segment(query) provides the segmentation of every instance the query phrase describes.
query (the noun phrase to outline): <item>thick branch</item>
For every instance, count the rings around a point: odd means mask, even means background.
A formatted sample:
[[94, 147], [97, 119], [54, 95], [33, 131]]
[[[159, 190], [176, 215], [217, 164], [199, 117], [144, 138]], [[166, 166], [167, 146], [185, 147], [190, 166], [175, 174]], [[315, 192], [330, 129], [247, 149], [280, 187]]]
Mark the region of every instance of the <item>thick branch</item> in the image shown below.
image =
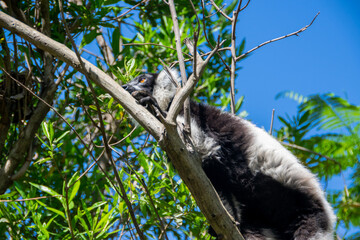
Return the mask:
[[100, 48], [102, 51], [107, 64], [111, 66], [112, 65], [115, 63], [115, 60], [112, 52], [109, 45], [106, 42], [101, 29], [99, 29], [96, 31], [100, 34], [96, 36], [97, 43], [99, 44]]
[[[36, 132], [40, 126], [41, 122], [43, 121], [47, 114], [50, 108], [46, 104], [39, 102], [34, 112], [28, 122], [24, 130], [20, 135], [18, 140], [9, 153], [8, 158], [3, 168], [0, 169], [0, 194], [3, 194], [6, 190], [12, 183], [13, 180], [11, 179], [17, 167], [19, 166], [20, 162], [24, 160], [24, 157], [33, 141]], [[55, 95], [56, 89], [55, 84], [51, 84], [45, 91], [43, 98], [47, 103], [51, 103]], [[0, 15], [2, 14], [0, 11]]]

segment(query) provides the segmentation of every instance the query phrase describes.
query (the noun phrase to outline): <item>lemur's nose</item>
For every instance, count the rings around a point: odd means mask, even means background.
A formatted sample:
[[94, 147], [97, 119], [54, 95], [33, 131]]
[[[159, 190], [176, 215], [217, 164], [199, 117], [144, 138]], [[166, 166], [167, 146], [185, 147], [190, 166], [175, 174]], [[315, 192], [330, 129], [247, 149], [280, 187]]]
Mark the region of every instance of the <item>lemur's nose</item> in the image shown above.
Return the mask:
[[125, 90], [128, 90], [128, 88], [127, 84], [123, 85], [122, 84], [122, 88]]

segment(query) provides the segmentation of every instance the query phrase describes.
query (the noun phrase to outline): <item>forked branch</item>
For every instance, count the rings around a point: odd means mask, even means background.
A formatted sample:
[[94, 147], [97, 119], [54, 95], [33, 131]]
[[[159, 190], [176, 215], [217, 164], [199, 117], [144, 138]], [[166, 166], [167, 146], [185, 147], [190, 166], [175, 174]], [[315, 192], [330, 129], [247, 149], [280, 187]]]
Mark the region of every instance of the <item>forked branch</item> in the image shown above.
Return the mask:
[[309, 24], [295, 32], [279, 37], [265, 42], [257, 46], [243, 54], [237, 57], [237, 60], [239, 60], [243, 58], [252, 52], [270, 43], [278, 41], [292, 36], [298, 36], [298, 34], [304, 31], [313, 24], [313, 23], [317, 17], [320, 13], [321, 12], [318, 12]]

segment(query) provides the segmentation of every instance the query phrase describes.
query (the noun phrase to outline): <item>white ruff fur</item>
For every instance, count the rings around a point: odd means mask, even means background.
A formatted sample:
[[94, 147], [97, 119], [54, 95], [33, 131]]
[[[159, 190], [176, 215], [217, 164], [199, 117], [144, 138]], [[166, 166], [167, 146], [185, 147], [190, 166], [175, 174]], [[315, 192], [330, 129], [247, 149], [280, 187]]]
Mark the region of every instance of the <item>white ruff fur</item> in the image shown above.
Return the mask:
[[[308, 240], [332, 240], [334, 239], [333, 232], [329, 230], [328, 232], [319, 232], [315, 234], [316, 235], [312, 237]], [[297, 240], [296, 238], [295, 240]]]
[[[201, 157], [204, 158], [211, 155], [216, 155], [216, 154], [220, 149], [220, 147], [218, 143], [211, 137], [210, 137], [203, 131], [201, 129], [194, 120], [191, 120], [190, 124], [191, 128], [191, 139], [194, 146], [197, 152], [200, 153]], [[176, 119], [177, 124], [178, 128], [177, 129], [180, 136], [183, 137], [184, 120], [184, 116], [178, 115]]]
[[[171, 82], [171, 78], [165, 70], [164, 70], [159, 73], [159, 74], [156, 80], [155, 79], [155, 83], [153, 91], [153, 95], [160, 107], [163, 111], [166, 111], [170, 103], [170, 102], [176, 93], [176, 87], [172, 81]], [[172, 76], [173, 76], [175, 81], [180, 82], [180, 78], [179, 74], [175, 69], [171, 69], [170, 71]]]

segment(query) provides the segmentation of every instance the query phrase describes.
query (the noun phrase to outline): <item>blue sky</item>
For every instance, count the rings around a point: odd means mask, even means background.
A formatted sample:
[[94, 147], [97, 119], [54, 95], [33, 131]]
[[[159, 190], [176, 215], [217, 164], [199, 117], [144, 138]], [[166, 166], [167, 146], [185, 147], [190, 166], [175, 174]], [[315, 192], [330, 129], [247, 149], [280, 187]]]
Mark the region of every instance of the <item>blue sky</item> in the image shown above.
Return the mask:
[[[297, 37], [295, 36], [267, 45], [253, 53], [250, 57], [238, 64], [244, 68], [237, 73], [236, 85], [239, 95], [245, 95], [245, 101], [244, 108], [250, 113], [249, 118], [257, 124], [268, 129], [270, 124], [271, 112], [274, 107], [277, 115], [291, 114], [296, 112], [296, 103], [287, 99], [275, 100], [276, 93], [286, 90], [292, 90], [304, 95], [319, 93], [333, 92], [338, 95], [347, 98], [353, 104], [360, 105], [360, 1], [352, 0], [343, 1], [337, 0], [304, 0], [300, 1], [288, 0], [257, 0], [251, 2], [248, 8], [241, 14], [237, 30], [239, 42], [242, 38], [246, 38], [246, 49], [250, 49], [265, 41], [293, 32], [310, 23], [319, 10], [320, 14], [311, 27]], [[275, 120], [275, 127], [280, 123]]]

